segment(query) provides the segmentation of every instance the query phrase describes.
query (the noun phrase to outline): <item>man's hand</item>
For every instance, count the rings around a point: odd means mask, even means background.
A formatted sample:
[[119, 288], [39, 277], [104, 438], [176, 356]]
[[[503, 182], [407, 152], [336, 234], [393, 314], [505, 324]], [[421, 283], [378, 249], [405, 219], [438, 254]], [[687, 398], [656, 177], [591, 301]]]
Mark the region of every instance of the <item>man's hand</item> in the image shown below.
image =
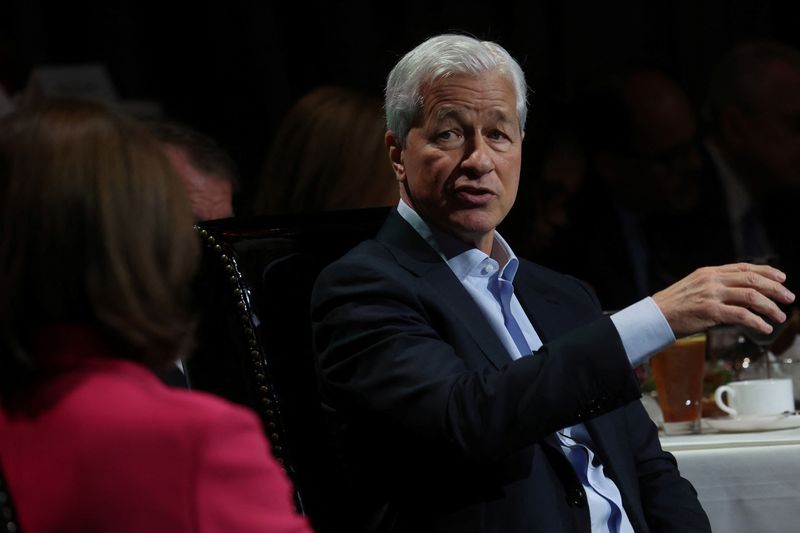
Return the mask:
[[782, 285], [786, 277], [784, 273], [770, 266], [740, 263], [713, 267], [701, 268], [667, 288], [655, 294], [653, 298], [666, 318], [674, 333], [678, 338], [703, 331], [717, 324], [736, 324], [751, 328], [765, 334], [772, 332], [772, 327], [765, 321], [764, 316], [780, 324], [787, 318], [776, 303], [787, 304], [794, 301], [794, 295]]

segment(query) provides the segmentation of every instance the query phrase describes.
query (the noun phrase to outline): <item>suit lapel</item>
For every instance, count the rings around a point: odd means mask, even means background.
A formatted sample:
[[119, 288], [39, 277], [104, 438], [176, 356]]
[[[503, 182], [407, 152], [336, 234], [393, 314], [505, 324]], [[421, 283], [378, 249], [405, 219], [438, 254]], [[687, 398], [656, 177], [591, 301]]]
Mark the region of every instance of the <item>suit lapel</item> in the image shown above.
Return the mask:
[[463, 330], [469, 333], [490, 362], [497, 368], [507, 365], [512, 360], [506, 348], [489, 325], [482, 312], [471, 296], [452, 272], [449, 266], [431, 247], [397, 212], [393, 210], [376, 238], [387, 247], [400, 265], [425, 281], [450, 309], [449, 315], [455, 317], [463, 323]]
[[[570, 317], [559, 300], [554, 296], [552, 287], [539, 278], [536, 273], [526, 269], [520, 269], [515, 283], [516, 293], [522, 305], [535, 327], [543, 343], [553, 339], [562, 334], [565, 329], [573, 325], [574, 318]], [[599, 454], [605, 465], [612, 463], [607, 450], [616, 448], [614, 444], [609, 442], [609, 435], [613, 440], [618, 431], [603, 417], [585, 421]]]
[[[569, 314], [556, 296], [552, 287], [537, 276], [535, 271], [521, 268], [515, 281], [516, 293], [543, 342], [550, 340], [562, 334], [564, 330], [574, 326], [575, 318]], [[621, 493], [629, 518], [638, 531], [639, 515], [635, 512], [636, 506], [628, 502], [629, 495], [617, 475], [619, 451], [626, 448], [619, 440], [621, 432], [609, 416], [601, 416], [584, 421], [594, 444], [594, 451], [605, 466], [606, 474], [615, 482]]]

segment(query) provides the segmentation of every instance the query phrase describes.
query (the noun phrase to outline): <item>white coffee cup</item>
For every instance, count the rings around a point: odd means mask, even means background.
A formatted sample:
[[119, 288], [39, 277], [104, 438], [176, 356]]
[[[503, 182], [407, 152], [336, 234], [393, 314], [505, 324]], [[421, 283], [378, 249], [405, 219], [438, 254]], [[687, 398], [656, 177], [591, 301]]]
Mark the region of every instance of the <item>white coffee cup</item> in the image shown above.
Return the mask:
[[[715, 401], [718, 407], [723, 411], [734, 417], [747, 417], [777, 415], [786, 412], [794, 412], [794, 401], [792, 379], [759, 379], [757, 380], [737, 381], [718, 387], [715, 392]], [[727, 402], [723, 402], [723, 393], [726, 397]]]

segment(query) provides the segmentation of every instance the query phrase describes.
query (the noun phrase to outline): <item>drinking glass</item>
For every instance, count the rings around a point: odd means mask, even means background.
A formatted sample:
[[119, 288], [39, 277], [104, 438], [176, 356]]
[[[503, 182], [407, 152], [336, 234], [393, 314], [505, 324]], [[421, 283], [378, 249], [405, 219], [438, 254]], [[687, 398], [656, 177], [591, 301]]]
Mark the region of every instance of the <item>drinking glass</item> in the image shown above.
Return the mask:
[[701, 408], [706, 349], [706, 334], [701, 334], [677, 340], [673, 345], [666, 348], [654, 356], [650, 361], [657, 392], [659, 405], [663, 414], [665, 433], [673, 434], [698, 432], [700, 428]]
[[[750, 328], [742, 327], [738, 328], [741, 334], [755, 346], [757, 355], [756, 360], [761, 361], [765, 368], [765, 374], [767, 379], [771, 378], [771, 365], [768, 354], [768, 348], [780, 335], [788, 323], [788, 320], [782, 323], [777, 323], [766, 317], [762, 318], [774, 328], [770, 334], [764, 334]], [[756, 264], [767, 264], [776, 268], [780, 268], [780, 262], [776, 255], [767, 257], [753, 259], [748, 262]], [[788, 318], [790, 310], [787, 306], [778, 305]]]

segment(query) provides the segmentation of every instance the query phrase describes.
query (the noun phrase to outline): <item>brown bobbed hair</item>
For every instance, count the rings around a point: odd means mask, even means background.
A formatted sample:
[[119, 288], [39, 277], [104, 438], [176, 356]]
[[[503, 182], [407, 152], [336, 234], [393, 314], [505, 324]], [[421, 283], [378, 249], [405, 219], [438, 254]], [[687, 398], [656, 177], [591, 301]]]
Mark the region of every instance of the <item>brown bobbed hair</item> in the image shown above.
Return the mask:
[[267, 154], [254, 201], [254, 213], [258, 215], [311, 212], [395, 205], [399, 198], [398, 185], [392, 171], [384, 141], [385, 123], [380, 100], [340, 86], [323, 86], [312, 90], [295, 103], [283, 119]]
[[190, 348], [194, 322], [190, 310], [191, 285], [199, 258], [199, 244], [192, 228], [193, 218], [182, 185], [154, 137], [141, 125], [92, 102], [54, 101], [35, 109], [20, 112], [0, 120], [0, 335], [0, 372], [6, 385], [11, 372], [34, 374], [47, 370], [47, 354], [33, 354], [30, 349], [40, 329], [51, 324], [76, 323], [91, 326], [106, 341], [112, 355], [136, 360], [152, 368], [161, 368]]

